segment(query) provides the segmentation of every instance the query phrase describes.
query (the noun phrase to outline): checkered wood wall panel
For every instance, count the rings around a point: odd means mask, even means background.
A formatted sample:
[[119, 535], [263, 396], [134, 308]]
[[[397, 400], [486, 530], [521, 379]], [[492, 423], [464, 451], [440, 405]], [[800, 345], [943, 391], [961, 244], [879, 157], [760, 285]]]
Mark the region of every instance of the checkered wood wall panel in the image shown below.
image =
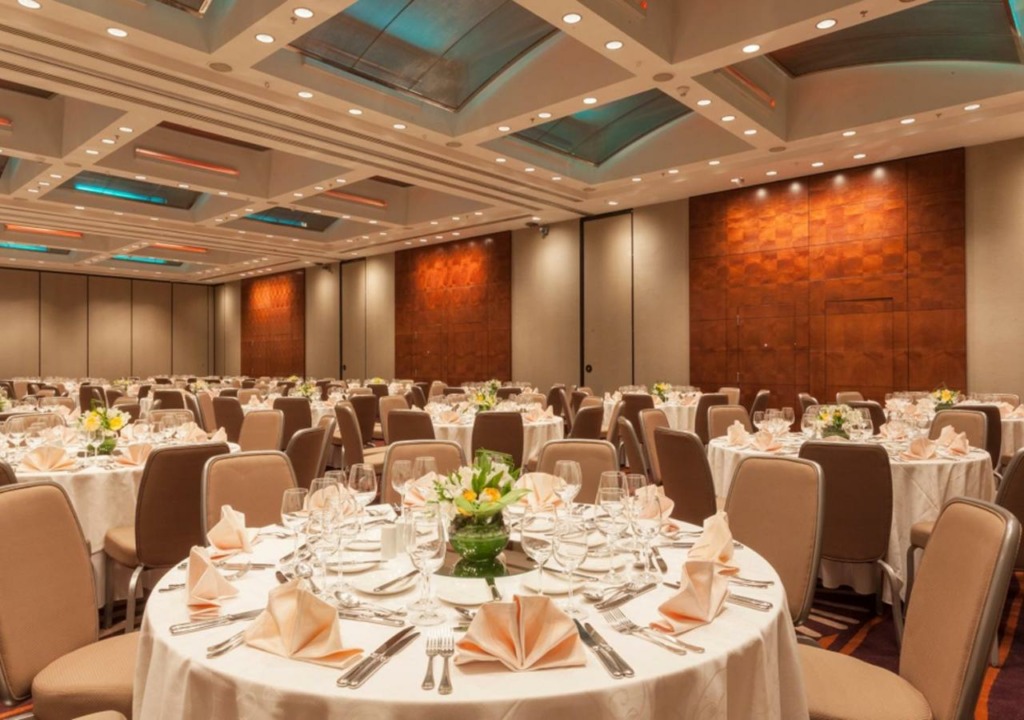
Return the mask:
[[241, 372], [253, 376], [285, 376], [305, 374], [305, 276], [301, 270], [281, 274], [243, 280], [241, 287]]

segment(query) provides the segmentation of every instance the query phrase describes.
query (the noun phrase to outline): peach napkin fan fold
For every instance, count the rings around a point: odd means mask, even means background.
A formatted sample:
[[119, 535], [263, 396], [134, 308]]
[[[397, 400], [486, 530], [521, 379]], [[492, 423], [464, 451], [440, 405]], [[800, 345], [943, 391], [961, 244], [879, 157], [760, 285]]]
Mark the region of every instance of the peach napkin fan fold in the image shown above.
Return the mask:
[[244, 640], [249, 646], [287, 658], [338, 668], [347, 666], [362, 652], [362, 648], [345, 648], [342, 643], [339, 623], [336, 608], [311, 593], [305, 580], [296, 578], [271, 590], [266, 608], [244, 632]]
[[514, 671], [537, 670], [584, 665], [586, 661], [579, 635], [572, 620], [546, 597], [516, 595], [511, 602], [492, 602], [481, 606], [464, 637], [456, 643], [458, 651], [455, 657], [455, 664], [477, 662], [497, 662]]
[[447, 410], [440, 413], [440, 420], [442, 423], [451, 424], [458, 423], [462, 414], [455, 410]]
[[1014, 406], [1010, 403], [1001, 401], [996, 404], [1000, 412], [1000, 416], [1004, 418], [1010, 416], [1014, 410]]
[[76, 465], [74, 457], [69, 457], [63, 448], [51, 446], [41, 446], [27, 453], [22, 459], [19, 470], [30, 472], [42, 472], [72, 469]]
[[[641, 498], [646, 498], [646, 496], [653, 494], [658, 497], [662, 518], [667, 520], [671, 515], [674, 508], [674, 501], [667, 497], [662, 486], [652, 485], [647, 485], [637, 489], [636, 494]], [[650, 506], [643, 505], [646, 511]], [[644, 517], [648, 517], [645, 512]]]
[[765, 430], [761, 430], [754, 434], [752, 441], [752, 447], [763, 452], [770, 452], [781, 449], [781, 445], [775, 437], [769, 432]]
[[1024, 418], [1024, 403], [1015, 408], [1009, 413], [1007, 417], [1014, 418]]
[[726, 435], [728, 444], [732, 446], [744, 445], [750, 440], [750, 436], [741, 422], [735, 420], [727, 429]]
[[882, 423], [878, 429], [879, 435], [886, 439], [895, 440], [901, 440], [905, 438], [905, 430], [894, 426], [889, 423]]
[[955, 433], [955, 435], [946, 447], [950, 453], [958, 455], [966, 455], [970, 453], [972, 449], [968, 440], [965, 432]]
[[245, 525], [245, 514], [236, 511], [227, 504], [221, 507], [221, 518], [216, 525], [208, 531], [207, 538], [216, 551], [221, 553], [225, 551], [236, 552], [251, 552], [252, 548], [250, 532]]
[[530, 493], [520, 499], [519, 504], [535, 509], [545, 506], [557, 507], [563, 504], [556, 491], [565, 483], [561, 478], [547, 473], [537, 472], [523, 474], [516, 482], [516, 488], [528, 489]]
[[238, 591], [219, 571], [212, 563], [210, 557], [205, 548], [193, 547], [190, 552], [187, 571], [186, 590], [187, 602], [190, 614], [194, 619], [219, 615], [221, 600], [238, 595]]
[[225, 429], [223, 427], [218, 429], [209, 436], [209, 442], [228, 442], [228, 437]]
[[907, 450], [901, 453], [900, 457], [905, 460], [925, 460], [930, 459], [935, 456], [937, 448], [937, 444], [927, 438], [920, 437], [913, 440], [910, 444]]
[[956, 438], [957, 436], [957, 432], [953, 426], [948, 425], [943, 427], [938, 438], [936, 440], [937, 444], [942, 447], [949, 447]]
[[538, 408], [534, 408], [524, 413], [524, 419], [529, 422], [536, 422], [544, 419], [553, 417], [553, 410], [549, 407], [544, 409]]
[[425, 475], [417, 479], [412, 480], [407, 483], [406, 491], [403, 500], [403, 504], [407, 507], [422, 507], [428, 503], [436, 501], [436, 497], [435, 484], [440, 478], [438, 474], [434, 472], [430, 472]]
[[136, 467], [145, 465], [146, 462], [153, 448], [149, 443], [139, 443], [137, 444], [131, 444], [121, 449], [121, 453], [117, 458], [117, 462], [123, 465]]

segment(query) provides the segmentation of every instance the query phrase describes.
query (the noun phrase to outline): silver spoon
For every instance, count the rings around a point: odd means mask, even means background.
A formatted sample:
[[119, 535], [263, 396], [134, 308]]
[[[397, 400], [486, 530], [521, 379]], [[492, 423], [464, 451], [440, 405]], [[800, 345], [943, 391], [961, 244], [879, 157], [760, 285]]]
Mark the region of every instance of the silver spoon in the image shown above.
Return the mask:
[[609, 586], [605, 588], [584, 588], [583, 593], [584, 597], [589, 600], [594, 602], [598, 602], [615, 592], [619, 591], [625, 587], [625, 583], [621, 583], [621, 584]]
[[350, 592], [342, 591], [335, 591], [335, 596], [338, 601], [340, 606], [347, 609], [355, 609], [360, 608], [372, 610], [376, 614], [380, 614], [389, 616], [396, 615], [404, 615], [408, 612], [403, 608], [395, 609], [388, 608], [384, 606], [363, 601]]

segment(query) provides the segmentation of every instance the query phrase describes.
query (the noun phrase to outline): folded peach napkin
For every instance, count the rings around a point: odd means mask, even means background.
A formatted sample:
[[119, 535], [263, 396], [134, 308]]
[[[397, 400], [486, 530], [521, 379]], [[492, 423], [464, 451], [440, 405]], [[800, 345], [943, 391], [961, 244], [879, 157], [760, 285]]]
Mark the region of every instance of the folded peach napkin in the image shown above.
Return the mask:
[[683, 397], [682, 402], [683, 405], [688, 406], [697, 405], [699, 398], [699, 394], [688, 394]]
[[722, 510], [706, 518], [703, 523], [703, 531], [690, 550], [687, 557], [691, 560], [705, 560], [717, 562], [722, 568], [723, 572], [734, 573], [738, 571], [736, 567], [730, 564], [734, 553], [733, 537], [729, 527], [727, 514]]
[[755, 449], [764, 452], [772, 452], [781, 448], [782, 446], [772, 433], [765, 430], [761, 430], [754, 434], [751, 445]]
[[228, 437], [225, 428], [222, 427], [217, 429], [214, 433], [210, 434], [209, 439], [210, 442], [228, 442]]
[[406, 489], [403, 500], [403, 504], [407, 507], [421, 507], [431, 502], [435, 502], [437, 498], [436, 493], [436, 483], [440, 478], [436, 473], [430, 472], [420, 478], [408, 481], [406, 485]]
[[1024, 403], [1014, 409], [1009, 413], [1008, 417], [1013, 418], [1020, 418], [1024, 417]]
[[878, 429], [880, 436], [886, 439], [893, 440], [900, 440], [905, 439], [906, 435], [905, 427], [902, 424], [894, 425], [890, 423], [883, 423]]
[[231, 583], [227, 581], [213, 564], [205, 548], [193, 547], [190, 552], [188, 563], [186, 585], [186, 596], [190, 614], [194, 619], [218, 615], [222, 600], [237, 595], [238, 591]]
[[63, 448], [52, 446], [41, 446], [27, 453], [22, 459], [19, 470], [26, 472], [43, 472], [65, 470], [75, 467], [75, 459], [68, 456]]
[[586, 661], [578, 632], [571, 619], [545, 596], [516, 596], [512, 602], [492, 602], [481, 606], [464, 637], [456, 643], [458, 651], [455, 657], [455, 664], [475, 662], [499, 662], [513, 671], [534, 670], [584, 665]]
[[227, 504], [221, 507], [221, 520], [207, 533], [207, 539], [217, 551], [232, 551], [251, 552], [252, 548], [250, 534], [245, 525], [245, 514], [236, 511]]
[[549, 407], [545, 409], [537, 408], [531, 409], [524, 414], [524, 419], [529, 422], [536, 422], [544, 419], [553, 417], [553, 410]]
[[728, 577], [721, 572], [721, 566], [710, 560], [697, 560], [689, 559], [685, 562], [681, 575], [681, 586], [680, 591], [658, 607], [661, 618], [650, 623], [652, 628], [675, 636], [710, 622], [721, 612], [728, 594]]
[[530, 490], [529, 494], [520, 499], [519, 504], [527, 506], [534, 510], [546, 506], [557, 507], [563, 504], [556, 491], [565, 483], [561, 478], [547, 473], [534, 472], [522, 475], [516, 482], [515, 487]]
[[925, 460], [930, 459], [935, 456], [937, 447], [936, 443], [924, 437], [919, 437], [912, 441], [907, 450], [901, 453], [900, 457], [905, 460]]
[[360, 509], [354, 497], [348, 489], [340, 485], [332, 485], [309, 494], [306, 501], [306, 511], [316, 511], [324, 509], [332, 503], [343, 503], [342, 508], [346, 515], [357, 513]]
[[643, 502], [643, 499], [653, 494], [658, 498], [662, 518], [669, 519], [674, 508], [674, 502], [666, 496], [662, 486], [654, 485], [647, 485], [639, 488], [636, 492], [637, 498], [641, 500], [641, 505], [645, 510], [649, 510], [653, 506]]
[[306, 579], [296, 578], [270, 590], [267, 607], [244, 632], [244, 640], [249, 646], [284, 657], [339, 668], [348, 665], [354, 658], [362, 653], [362, 648], [345, 648], [342, 643], [337, 611], [334, 606], [318, 598], [309, 590]]
[[960, 433], [955, 433], [954, 436], [945, 447], [950, 453], [958, 455], [968, 455], [971, 451], [971, 447], [965, 432]]
[[247, 405], [257, 407], [261, 405], [262, 401], [259, 396], [254, 394], [249, 399]]
[[453, 424], [459, 422], [461, 415], [458, 411], [452, 410], [446, 410], [440, 413], [440, 420], [442, 423]]
[[153, 448], [149, 443], [140, 443], [138, 444], [131, 444], [121, 448], [120, 454], [116, 458], [117, 462], [123, 465], [136, 467], [145, 465], [146, 462]]
[[206, 431], [193, 422], [182, 425], [181, 436], [186, 443], [203, 443], [208, 442], [209, 436]]
[[937, 444], [942, 447], [948, 447], [956, 438], [957, 432], [953, 426], [948, 425], [943, 427], [938, 438], [936, 440]]
[[739, 421], [734, 421], [734, 423], [728, 427], [726, 435], [728, 444], [732, 446], [744, 445], [748, 443], [750, 439], [750, 435], [746, 430], [743, 424]]
[[1000, 417], [1007, 417], [1014, 411], [1014, 406], [1010, 403], [1002, 401], [995, 403], [998, 408], [1000, 412]]

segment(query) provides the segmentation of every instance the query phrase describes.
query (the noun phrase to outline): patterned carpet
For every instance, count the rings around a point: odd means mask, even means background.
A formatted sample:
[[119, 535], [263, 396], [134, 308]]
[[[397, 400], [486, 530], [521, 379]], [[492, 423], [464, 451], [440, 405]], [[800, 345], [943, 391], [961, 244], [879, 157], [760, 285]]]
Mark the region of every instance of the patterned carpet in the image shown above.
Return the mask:
[[[898, 668], [899, 651], [892, 617], [887, 605], [885, 615], [875, 615], [873, 599], [819, 590], [807, 628], [821, 635], [817, 640], [825, 648], [845, 653], [895, 672]], [[1019, 625], [1021, 607], [1024, 602], [1022, 587], [1024, 573], [1019, 573], [1013, 578], [1000, 628], [1000, 655], [1003, 667], [987, 669], [975, 716], [976, 720], [1024, 720], [1024, 633]]]

